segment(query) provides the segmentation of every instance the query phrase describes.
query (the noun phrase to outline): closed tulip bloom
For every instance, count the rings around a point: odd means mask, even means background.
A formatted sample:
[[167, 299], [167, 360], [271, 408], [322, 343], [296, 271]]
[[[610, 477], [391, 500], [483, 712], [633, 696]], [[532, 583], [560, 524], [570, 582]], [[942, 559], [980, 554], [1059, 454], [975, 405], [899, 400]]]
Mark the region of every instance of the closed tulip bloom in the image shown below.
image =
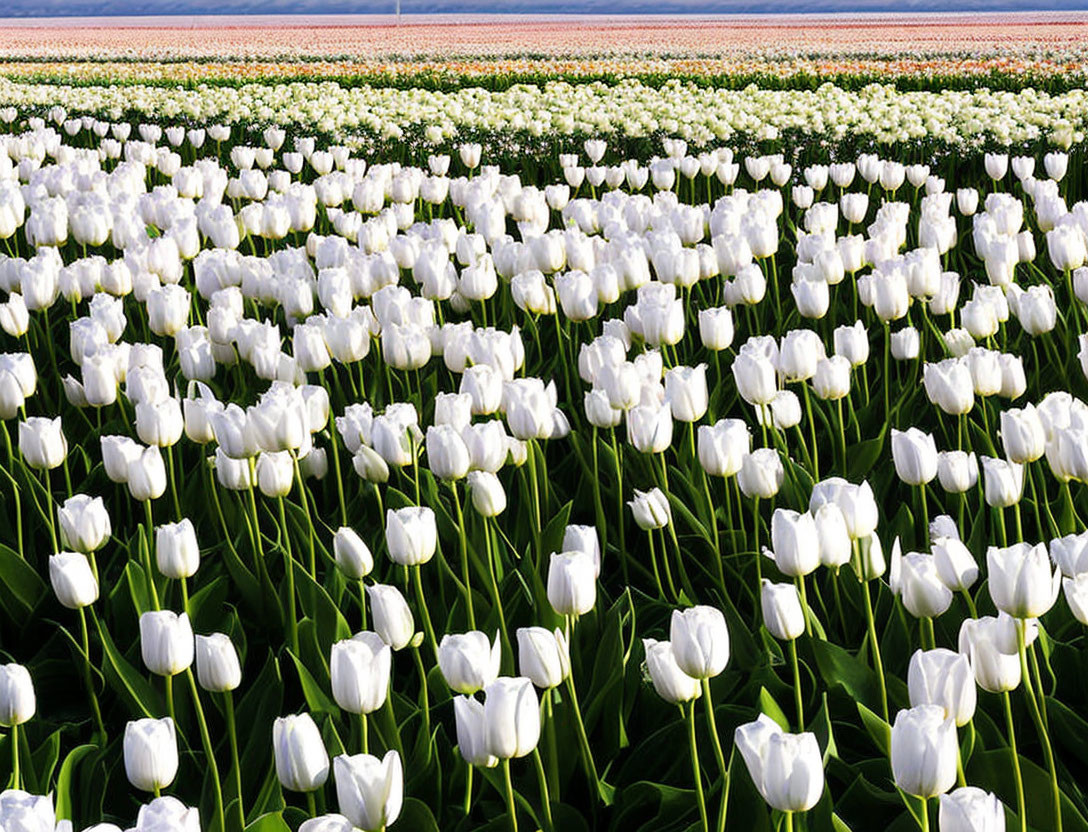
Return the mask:
[[130, 784], [143, 791], [156, 792], [172, 783], [177, 773], [179, 762], [174, 721], [169, 716], [161, 719], [143, 719], [127, 722], [123, 744], [125, 771]]
[[735, 742], [742, 755], [751, 778], [765, 801], [773, 808], [783, 812], [805, 812], [815, 806], [824, 790], [824, 776], [822, 756], [814, 733], [788, 734], [771, 718], [761, 713], [756, 721], [738, 726], [735, 732]]
[[333, 540], [335, 561], [342, 573], [348, 578], [354, 580], [361, 580], [373, 570], [374, 563], [372, 554], [366, 544], [351, 527], [341, 527], [335, 532]]
[[[52, 793], [44, 795], [34, 795], [19, 789], [11, 788], [0, 793], [0, 824], [6, 829], [18, 830], [18, 832], [52, 832], [58, 828], [63, 832], [68, 824], [63, 820], [57, 821]], [[101, 830], [101, 832], [114, 832], [114, 830]]]
[[68, 447], [62, 428], [61, 416], [51, 419], [40, 417], [30, 417], [25, 421], [19, 423], [19, 449], [26, 464], [35, 470], [51, 470], [60, 466], [67, 455]]
[[49, 557], [50, 582], [58, 601], [68, 609], [78, 609], [94, 603], [99, 598], [99, 587], [86, 556], [77, 552], [63, 552]]
[[26, 667], [15, 662], [0, 666], [0, 725], [8, 727], [24, 723], [33, 717], [36, 709], [36, 698], [32, 680]]
[[816, 372], [812, 380], [813, 389], [818, 397], [823, 400], [834, 401], [845, 397], [850, 393], [851, 377], [851, 365], [846, 357], [838, 355], [823, 359], [818, 362]]
[[694, 367], [686, 367], [682, 366], [669, 369], [665, 375], [665, 397], [671, 409], [673, 418], [678, 421], [690, 423], [700, 420], [707, 411], [708, 403], [708, 396], [705, 364], [700, 364]]
[[501, 657], [501, 648], [497, 633], [491, 643], [484, 632], [472, 631], [464, 634], [444, 634], [438, 648], [438, 663], [443, 676], [451, 690], [464, 695], [470, 695], [483, 689], [498, 677]]
[[974, 488], [977, 483], [979, 474], [978, 461], [975, 454], [957, 450], [958, 451], [939, 451], [937, 473], [940, 484], [945, 491], [951, 493], [962, 493]]
[[1045, 453], [1046, 435], [1041, 419], [1033, 405], [1029, 404], [1025, 408], [1001, 411], [1001, 437], [1007, 460], [1014, 463], [1026, 463], [1038, 460]]
[[601, 555], [600, 542], [595, 525], [570, 524], [565, 527], [562, 544], [562, 551], [582, 551], [589, 555], [593, 558], [597, 568], [597, 573], [599, 577]]
[[1002, 460], [983, 456], [981, 460], [984, 477], [984, 496], [988, 505], [999, 508], [1006, 508], [1018, 503], [1022, 496], [1024, 477], [1023, 465]]
[[934, 437], [918, 429], [913, 427], [904, 432], [892, 429], [891, 441], [894, 464], [899, 477], [906, 485], [921, 486], [931, 481], [937, 476], [938, 458]]
[[412, 613], [400, 591], [393, 585], [374, 584], [366, 587], [374, 619], [374, 628], [383, 641], [395, 651], [402, 649], [411, 642], [415, 634], [414, 621]]
[[930, 402], [935, 404], [946, 413], [953, 415], [967, 414], [972, 408], [974, 403], [974, 386], [968, 366], [960, 360], [953, 358], [934, 364], [926, 363], [923, 373], [923, 384]]
[[760, 448], [746, 455], [742, 463], [741, 469], [738, 473], [738, 485], [745, 496], [752, 498], [768, 499], [775, 496], [781, 487], [785, 474], [783, 465], [777, 451], [772, 448]]
[[486, 471], [470, 471], [468, 475], [468, 485], [474, 509], [483, 517], [495, 517], [503, 513], [507, 506], [507, 496], [505, 490], [496, 474]]
[[184, 613], [179, 615], [168, 610], [144, 612], [140, 618], [140, 632], [141, 654], [145, 665], [150, 672], [163, 676], [171, 676], [180, 673], [191, 666], [194, 658], [194, 638], [188, 615]]
[[486, 727], [483, 704], [471, 696], [457, 696], [453, 698], [456, 725], [458, 749], [463, 759], [470, 765], [493, 768], [499, 760], [488, 751], [486, 740]]
[[524, 627], [517, 630], [519, 669], [521, 675], [529, 678], [538, 688], [547, 689], [559, 686], [570, 674], [570, 661], [569, 646], [561, 629], [550, 631], [542, 627]]
[[700, 425], [697, 432], [697, 450], [700, 463], [707, 474], [712, 476], [731, 477], [739, 472], [751, 445], [751, 435], [746, 423], [739, 419], [723, 419], [712, 425]]
[[741, 351], [733, 361], [732, 371], [738, 392], [745, 401], [752, 405], [759, 406], [770, 404], [777, 392], [777, 382], [774, 364], [765, 357]]
[[262, 494], [270, 498], [279, 498], [289, 495], [294, 483], [294, 460], [290, 452], [286, 451], [273, 452], [265, 451], [259, 454], [256, 465], [257, 485]]
[[819, 544], [819, 558], [821, 565], [834, 569], [849, 563], [852, 553], [852, 545], [845, 517], [840, 507], [834, 503], [826, 503], [818, 508], [813, 515]]
[[945, 709], [946, 716], [953, 718], [957, 726], [963, 727], [974, 717], [977, 701], [977, 692], [972, 669], [967, 655], [942, 648], [925, 651], [917, 650], [912, 656], [908, 671], [908, 689], [912, 707], [927, 704], [938, 705]]
[[940, 832], [1006, 832], [1005, 807], [994, 794], [972, 786], [965, 786], [940, 796], [938, 819]]
[[1005, 548], [989, 547], [987, 551], [988, 585], [991, 598], [998, 609], [1015, 618], [1021, 619], [1036, 618], [1046, 613], [1056, 601], [1060, 588], [1061, 572], [1052, 566], [1044, 544], [1031, 545], [1026, 543], [1018, 543]]
[[763, 578], [761, 590], [761, 606], [764, 626], [776, 638], [789, 641], [795, 639], [805, 632], [805, 622], [799, 594], [795, 585], [791, 583], [776, 584]]
[[241, 684], [241, 670], [237, 652], [229, 636], [223, 633], [214, 633], [207, 636], [197, 635], [195, 641], [195, 661], [197, 669], [197, 679], [203, 689], [210, 692], [224, 692], [236, 689]]
[[83, 494], [78, 494], [68, 498], [58, 510], [62, 544], [84, 554], [96, 551], [107, 542], [111, 534], [111, 520], [101, 497], [93, 497]]
[[869, 357], [870, 349], [867, 331], [861, 321], [857, 321], [852, 325], [843, 325], [836, 328], [834, 332], [834, 353], [847, 359], [852, 367], [857, 367], [865, 364]]
[[997, 693], [1013, 690], [1020, 685], [1021, 678], [1021, 667], [1016, 650], [1008, 652], [1001, 648], [1009, 646], [1002, 644], [1004, 637], [999, 631], [1001, 626], [997, 618], [983, 617], [978, 619], [966, 619], [961, 625], [958, 641], [959, 651], [968, 655], [977, 685], [988, 692]]
[[654, 529], [666, 527], [671, 521], [671, 507], [665, 494], [658, 488], [654, 488], [647, 492], [635, 491], [635, 499], [628, 502], [637, 525], [642, 529], [649, 531]]
[[673, 431], [673, 417], [669, 404], [656, 405], [648, 404], [633, 407], [626, 413], [626, 428], [628, 442], [640, 453], [662, 453], [671, 446]]
[[1065, 598], [1071, 612], [1080, 623], [1088, 625], [1088, 573], [1081, 573], [1072, 578], [1062, 578], [1062, 585]]
[[1049, 553], [1052, 560], [1059, 568], [1065, 577], [1074, 577], [1083, 572], [1088, 572], [1088, 531], [1054, 539], [1049, 542]]
[[934, 557], [923, 553], [912, 552], [902, 557], [900, 562], [899, 589], [905, 608], [916, 618], [935, 618], [944, 613], [952, 602], [952, 592], [939, 578]]
[[945, 707], [929, 704], [898, 711], [891, 733], [891, 761], [895, 784], [906, 793], [925, 799], [948, 792], [955, 785], [958, 750], [955, 719], [946, 716]]
[[706, 349], [713, 351], [719, 351], [727, 349], [731, 346], [734, 336], [734, 326], [732, 312], [727, 306], [700, 310], [698, 317], [699, 329], [701, 342]]
[[661, 698], [670, 703], [679, 704], [690, 701], [701, 696], [701, 684], [699, 680], [685, 674], [678, 666], [670, 642], [651, 639], [643, 639], [646, 664], [654, 689]]
[[428, 427], [426, 434], [426, 447], [428, 464], [433, 474], [441, 480], [455, 480], [463, 478], [468, 472], [470, 465], [469, 451], [457, 428], [448, 424]]
[[276, 718], [273, 727], [273, 747], [277, 777], [284, 788], [292, 791], [307, 792], [320, 788], [327, 779], [329, 768], [329, 759], [319, 730], [309, 713]]
[[353, 823], [341, 814], [329, 813], [305, 820], [299, 825], [299, 832], [353, 832], [355, 827]]
[[384, 706], [389, 691], [391, 668], [391, 649], [375, 632], [364, 631], [349, 639], [337, 642], [332, 646], [330, 662], [330, 677], [333, 696], [338, 706], [349, 713], [369, 714]]
[[490, 754], [500, 759], [521, 758], [532, 752], [539, 742], [541, 724], [538, 698], [531, 679], [523, 677], [500, 677], [485, 688], [484, 716], [485, 744]]
[[165, 491], [167, 484], [166, 468], [159, 446], [150, 446], [140, 450], [139, 455], [129, 462], [127, 482], [131, 496], [136, 500], [142, 502], [160, 498]]
[[910, 361], [918, 358], [920, 350], [920, 336], [918, 330], [911, 326], [907, 326], [891, 334], [891, 353], [893, 358], [898, 361]]
[[674, 610], [670, 622], [670, 641], [678, 665], [684, 673], [698, 679], [708, 679], [719, 675], [727, 665], [730, 653], [729, 633], [722, 612], [716, 608], [704, 605], [698, 605], [682, 611]]
[[596, 600], [596, 565], [592, 555], [579, 551], [551, 553], [547, 583], [547, 596], [554, 611], [559, 615], [568, 615], [579, 616], [588, 612], [593, 608]]
[[820, 550], [818, 534], [813, 515], [807, 512], [802, 514], [788, 509], [776, 509], [772, 517], [772, 558], [781, 572], [792, 577], [804, 576], [815, 570], [820, 564]]
[[156, 529], [156, 541], [155, 550], [158, 569], [164, 576], [174, 579], [183, 579], [195, 574], [199, 566], [200, 552], [192, 522], [186, 518], [177, 523], [164, 524]]
[[413, 566], [427, 563], [434, 555], [437, 545], [437, 530], [434, 512], [428, 507], [416, 507], [411, 506], [395, 510], [389, 509], [386, 514], [386, 544], [391, 559], [400, 565]]
[[937, 574], [942, 583], [952, 591], [966, 591], [977, 581], [979, 574], [978, 566], [970, 551], [958, 538], [940, 537], [933, 540], [932, 548]]

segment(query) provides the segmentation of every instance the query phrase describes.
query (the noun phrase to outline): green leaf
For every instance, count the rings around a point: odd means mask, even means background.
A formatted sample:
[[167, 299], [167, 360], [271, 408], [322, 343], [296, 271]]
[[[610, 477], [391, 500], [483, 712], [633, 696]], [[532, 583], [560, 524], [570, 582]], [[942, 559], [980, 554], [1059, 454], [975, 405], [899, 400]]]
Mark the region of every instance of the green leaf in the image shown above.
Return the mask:
[[287, 652], [294, 664], [298, 673], [299, 679], [309, 710], [316, 714], [328, 714], [339, 717], [340, 710], [332, 700], [322, 689], [314, 679], [312, 675], [299, 658], [288, 650]]
[[95, 617], [96, 626], [101, 640], [106, 661], [105, 666], [105, 675], [107, 680], [116, 691], [140, 712], [142, 716], [150, 718], [164, 711], [160, 697], [150, 684], [124, 657], [117, 649], [108, 632]]
[[45, 583], [32, 566], [15, 551], [6, 545], [0, 544], [0, 600], [5, 608], [16, 621], [22, 622], [29, 616], [48, 593]]
[[857, 708], [859, 715], [866, 730], [884, 756], [888, 756], [890, 752], [891, 726], [879, 716], [870, 710], [864, 704], [857, 702]]
[[260, 816], [245, 827], [245, 832], [291, 832], [290, 826], [284, 820], [282, 811], [269, 812]]
[[759, 706], [761, 711], [781, 726], [783, 730], [788, 732], [790, 728], [789, 720], [770, 692], [765, 687], [761, 687], [759, 695]]
[[96, 745], [85, 744], [76, 747], [66, 756], [60, 770], [55, 787], [56, 815], [58, 819], [73, 819], [71, 788], [76, 768], [80, 761], [90, 753], [98, 750]]

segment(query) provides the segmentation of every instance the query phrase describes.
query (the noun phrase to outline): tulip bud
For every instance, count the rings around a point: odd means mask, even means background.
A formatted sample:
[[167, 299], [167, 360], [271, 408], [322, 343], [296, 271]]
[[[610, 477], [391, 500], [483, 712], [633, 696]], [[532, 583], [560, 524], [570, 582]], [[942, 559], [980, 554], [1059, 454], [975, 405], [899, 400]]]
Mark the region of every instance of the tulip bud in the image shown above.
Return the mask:
[[200, 560], [200, 552], [192, 522], [186, 518], [178, 523], [165, 524], [156, 528], [156, 539], [155, 550], [158, 569], [164, 576], [174, 579], [183, 579], [196, 574]]
[[694, 367], [675, 367], [668, 370], [665, 375], [665, 397], [670, 406], [673, 418], [679, 421], [689, 423], [699, 421], [706, 412], [708, 405], [708, 395], [705, 363]]
[[455, 480], [463, 478], [468, 472], [470, 465], [469, 451], [457, 428], [448, 423], [429, 427], [426, 434], [426, 448], [429, 467], [436, 477], [443, 480]]
[[958, 642], [959, 652], [967, 654], [978, 686], [989, 692], [998, 693], [1015, 689], [1021, 682], [1021, 668], [1016, 651], [1006, 652], [1003, 648], [1009, 646], [1001, 643], [1004, 639], [1000, 632], [1001, 626], [998, 619], [991, 617], [984, 617], [977, 619], [966, 619], [961, 626]]
[[437, 546], [437, 530], [434, 512], [428, 507], [416, 507], [410, 506], [396, 510], [390, 509], [386, 511], [386, 541], [388, 553], [393, 561], [403, 566], [414, 566], [426, 563], [433, 557]]
[[897, 474], [906, 485], [921, 486], [929, 482], [937, 475], [938, 463], [938, 456], [933, 436], [913, 427], [903, 433], [893, 428], [891, 440], [893, 458]]
[[374, 628], [383, 641], [396, 651], [408, 646], [415, 634], [414, 621], [411, 611], [399, 590], [393, 585], [374, 584], [366, 587], [374, 619]]
[[32, 680], [26, 667], [15, 662], [0, 666], [0, 725], [9, 727], [24, 723], [33, 717], [36, 709], [36, 698]]
[[647, 492], [635, 491], [635, 499], [628, 502], [637, 525], [642, 529], [649, 531], [654, 529], [666, 527], [671, 521], [671, 508], [666, 495], [659, 488], [654, 488]]
[[167, 482], [165, 463], [158, 446], [151, 446], [140, 450], [138, 454], [128, 464], [127, 481], [132, 497], [138, 501], [144, 502], [159, 498], [165, 493]]
[[814, 518], [809, 512], [801, 513], [785, 509], [776, 509], [772, 517], [772, 542], [773, 552], [766, 552], [774, 561], [779, 570], [784, 574], [793, 577], [805, 576], [815, 570], [820, 564], [820, 553], [819, 538]]
[[942, 583], [952, 591], [967, 591], [978, 579], [979, 570], [973, 556], [964, 544], [958, 538], [940, 537], [933, 540], [932, 547], [937, 573]]
[[360, 580], [370, 573], [373, 569], [374, 564], [372, 554], [367, 546], [353, 529], [349, 527], [340, 527], [333, 536], [334, 555], [337, 565], [346, 577], [353, 580]]
[[771, 448], [760, 448], [746, 455], [743, 459], [741, 469], [738, 473], [738, 484], [743, 494], [750, 498], [769, 499], [775, 496], [781, 487], [785, 474], [784, 468], [777, 451]]
[[938, 705], [945, 709], [946, 715], [954, 719], [957, 726], [966, 725], [974, 716], [977, 700], [977, 692], [971, 667], [967, 655], [939, 648], [926, 651], [918, 650], [912, 655], [908, 672], [908, 688], [912, 707], [927, 704]]
[[501, 759], [506, 759], [522, 757], [532, 752], [539, 742], [540, 732], [540, 712], [537, 695], [530, 679], [523, 677], [500, 677], [485, 688], [484, 717], [485, 745], [489, 754]]
[[111, 520], [101, 497], [92, 498], [88, 495], [78, 494], [66, 500], [58, 510], [58, 516], [62, 544], [85, 554], [96, 551], [107, 542], [111, 534]]
[[127, 723], [123, 743], [124, 760], [126, 775], [129, 781], [135, 788], [150, 792], [159, 790], [171, 784], [176, 776], [179, 762], [174, 721], [169, 716], [161, 719], [141, 719]]
[[596, 600], [596, 581], [597, 567], [592, 555], [581, 551], [572, 551], [551, 554], [547, 584], [547, 596], [554, 611], [559, 615], [579, 616], [588, 612], [593, 608]]
[[735, 742], [742, 755], [751, 778], [765, 801], [773, 808], [785, 812], [807, 811], [817, 804], [824, 790], [824, 776], [822, 756], [814, 733], [788, 734], [771, 718], [761, 713], [757, 720], [740, 726], [735, 730]]
[[562, 631], [558, 628], [553, 632], [541, 627], [530, 627], [517, 629], [519, 668], [521, 675], [530, 678], [537, 687], [547, 689], [559, 686], [570, 674], [570, 659], [568, 643]]
[[1053, 569], [1044, 544], [1017, 543], [1005, 548], [990, 546], [987, 551], [988, 587], [996, 608], [1015, 618], [1021, 619], [1036, 618], [1046, 613], [1054, 603], [1060, 590], [1061, 573], [1057, 568]]
[[163, 676], [173, 676], [189, 668], [194, 658], [194, 638], [189, 619], [185, 612], [180, 615], [168, 610], [144, 612], [140, 618], [140, 639], [143, 662], [150, 672]]
[[836, 503], [828, 503], [821, 506], [815, 511], [814, 519], [819, 546], [819, 559], [821, 564], [834, 569], [849, 563], [852, 553], [852, 546], [844, 514]]
[[468, 484], [474, 508], [482, 517], [495, 517], [502, 513], [507, 508], [507, 498], [505, 490], [496, 474], [486, 471], [470, 471], [468, 475]]
[[236, 689], [241, 684], [241, 671], [238, 656], [230, 637], [223, 633], [214, 633], [208, 636], [197, 635], [195, 641], [195, 661], [197, 669], [197, 679], [203, 689], [210, 692], [224, 692]]
[[676, 704], [687, 702], [699, 697], [702, 691], [700, 681], [684, 673], [677, 664], [670, 641], [659, 642], [653, 639], [643, 639], [647, 669], [655, 690], [661, 698], [668, 702]]
[[943, 489], [950, 493], [963, 493], [974, 487], [977, 483], [979, 473], [977, 457], [973, 452], [969, 453], [962, 451], [943, 451], [938, 453], [938, 462], [937, 475]]
[[791, 583], [776, 584], [763, 578], [761, 592], [761, 606], [764, 625], [775, 638], [788, 641], [798, 638], [805, 630], [805, 620], [798, 591], [795, 585]]
[[283, 788], [293, 791], [306, 792], [313, 791], [324, 785], [329, 772], [329, 758], [317, 725], [308, 713], [277, 718], [273, 725], [273, 747], [277, 776]]
[[1001, 437], [1007, 460], [1013, 463], [1028, 463], [1037, 460], [1043, 456], [1045, 450], [1046, 436], [1042, 422], [1033, 406], [1029, 404], [1024, 408], [1001, 411]]
[[699, 461], [705, 472], [710, 476], [731, 477], [740, 471], [745, 455], [750, 451], [751, 437], [747, 424], [740, 419], [723, 419], [712, 425], [700, 425], [697, 432]]
[[994, 794], [972, 786], [965, 786], [940, 796], [938, 819], [940, 832], [1005, 832], [1006, 827], [1004, 806]]
[[68, 609], [78, 609], [94, 603], [99, 598], [99, 587], [86, 556], [75, 552], [62, 552], [49, 558], [50, 581], [59, 602]]
[[677, 664], [684, 673], [698, 679], [707, 679], [720, 675], [728, 662], [730, 650], [728, 630], [722, 612], [714, 607], [699, 605], [682, 611], [674, 610], [670, 621], [670, 640]]
[[984, 456], [981, 460], [984, 477], [984, 495], [988, 505], [999, 508], [1006, 508], [1019, 502], [1023, 490], [1024, 472], [1023, 465]]
[[30, 417], [25, 421], [19, 423], [19, 450], [28, 466], [37, 470], [50, 470], [59, 467], [67, 456], [68, 446], [62, 429], [61, 416], [53, 419], [42, 417]]
[[498, 677], [501, 658], [501, 649], [497, 632], [491, 644], [484, 632], [472, 631], [464, 634], [444, 635], [438, 648], [438, 663], [443, 676], [451, 690], [464, 695], [470, 695], [483, 689]]
[[891, 733], [891, 761], [895, 784], [906, 793], [925, 799], [947, 792], [954, 786], [956, 779], [956, 764], [958, 751], [955, 719], [946, 716], [944, 706], [927, 704], [898, 712]]
[[347, 640], [339, 641], [332, 646], [330, 665], [330, 674], [333, 696], [339, 707], [350, 713], [367, 714], [375, 711], [384, 705], [389, 691], [391, 668], [391, 649], [375, 632], [364, 631]]
[[[916, 618], [936, 618], [947, 610], [952, 600], [952, 592], [939, 578], [934, 557], [926, 554], [912, 552], [902, 557], [899, 562], [898, 592], [901, 596], [905, 608]], [[893, 562], [893, 574], [897, 566]]]

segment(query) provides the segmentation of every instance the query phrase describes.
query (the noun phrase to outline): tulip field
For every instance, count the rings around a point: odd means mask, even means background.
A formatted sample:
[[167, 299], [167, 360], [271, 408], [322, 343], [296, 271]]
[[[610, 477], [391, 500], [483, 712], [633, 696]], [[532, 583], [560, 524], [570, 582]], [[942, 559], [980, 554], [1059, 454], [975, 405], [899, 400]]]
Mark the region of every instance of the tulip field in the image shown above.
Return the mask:
[[700, 54], [593, 52], [583, 39], [571, 55], [362, 56], [262, 54], [95, 53], [23, 54], [0, 34], [0, 378], [0, 828], [5, 832], [533, 832], [937, 832], [1088, 832], [1088, 91], [1077, 41], [939, 49], [899, 59], [867, 41], [830, 68], [818, 54]]

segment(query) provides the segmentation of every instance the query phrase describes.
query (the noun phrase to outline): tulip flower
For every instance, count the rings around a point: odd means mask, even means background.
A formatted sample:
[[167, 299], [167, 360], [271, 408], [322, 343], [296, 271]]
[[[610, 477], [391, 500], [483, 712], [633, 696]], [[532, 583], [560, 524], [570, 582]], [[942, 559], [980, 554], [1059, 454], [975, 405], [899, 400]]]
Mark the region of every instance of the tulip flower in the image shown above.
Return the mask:
[[200, 563], [200, 553], [192, 521], [185, 517], [180, 523], [165, 524], [156, 528], [155, 555], [159, 571], [168, 578], [177, 579], [184, 579], [195, 574]]
[[338, 755], [333, 762], [338, 803], [342, 813], [349, 819], [354, 826], [367, 832], [379, 832], [396, 821], [400, 814], [403, 797], [403, 772], [401, 758], [396, 750], [389, 750], [381, 760], [368, 754]]
[[806, 811], [815, 806], [823, 792], [824, 784], [823, 762], [815, 734], [809, 733], [787, 734], [775, 721], [761, 713], [757, 720], [740, 726], [735, 730], [735, 741], [753, 781], [765, 801], [773, 808], [786, 813]]
[[211, 692], [228, 692], [237, 688], [241, 682], [241, 670], [238, 656], [234, 645], [229, 636], [223, 633], [214, 633], [208, 636], [197, 635], [195, 639], [195, 661], [197, 669], [197, 679], [204, 690]]
[[1026, 543], [1018, 543], [1005, 548], [989, 547], [987, 551], [987, 565], [990, 595], [998, 609], [1017, 619], [1037, 618], [1047, 612], [1055, 602], [1059, 593], [1061, 576], [1060, 570], [1053, 568], [1044, 544], [1031, 545]]
[[1004, 806], [994, 794], [972, 786], [965, 786], [940, 796], [938, 823], [940, 832], [1004, 832], [1006, 826]]
[[956, 725], [954, 718], [946, 715], [946, 710], [942, 705], [925, 704], [898, 712], [891, 733], [891, 760], [894, 780], [897, 786], [905, 792], [925, 800], [949, 791], [955, 785], [957, 752]]
[[451, 690], [466, 695], [470, 695], [485, 688], [498, 677], [501, 655], [501, 651], [498, 634], [490, 644], [487, 635], [478, 630], [463, 634], [445, 634], [439, 644], [438, 661], [441, 672]]
[[83, 494], [78, 494], [67, 499], [57, 512], [60, 528], [62, 544], [76, 551], [86, 554], [99, 550], [108, 540], [112, 530], [110, 519], [101, 497], [93, 497]]
[[277, 777], [284, 788], [292, 791], [309, 792], [320, 788], [326, 781], [329, 769], [329, 758], [317, 726], [308, 712], [303, 714], [277, 718], [273, 725], [273, 747]]
[[434, 555], [437, 545], [437, 529], [433, 510], [427, 507], [416, 507], [410, 506], [396, 510], [389, 509], [386, 514], [386, 544], [391, 559], [396, 563], [406, 566], [415, 566], [428, 562]]
[[50, 582], [59, 602], [68, 609], [79, 609], [94, 603], [99, 598], [99, 586], [86, 555], [75, 552], [63, 552], [49, 557]]
[[557, 629], [551, 632], [541, 627], [530, 627], [517, 629], [519, 669], [522, 676], [530, 678], [535, 686], [546, 690], [557, 686], [570, 676], [570, 663], [569, 646], [562, 630]]
[[486, 744], [486, 726], [484, 714], [484, 705], [471, 696], [456, 696], [453, 701], [454, 705], [458, 749], [463, 759], [470, 765], [491, 768], [498, 764], [498, 759], [488, 751]]
[[540, 738], [540, 716], [538, 700], [531, 680], [524, 677], [499, 677], [485, 688], [484, 719], [485, 745], [489, 754], [503, 760], [525, 756], [533, 751]]
[[334, 556], [337, 565], [346, 577], [353, 580], [360, 580], [368, 575], [373, 569], [374, 564], [372, 555], [369, 548], [351, 527], [341, 527], [335, 533], [333, 538]]
[[912, 707], [925, 704], [939, 705], [945, 709], [946, 715], [953, 718], [957, 726], [963, 727], [974, 717], [977, 696], [974, 678], [968, 656], [964, 654], [941, 648], [926, 651], [918, 650], [912, 655], [908, 672], [908, 688]]
[[163, 676], [172, 676], [182, 672], [191, 666], [194, 658], [195, 642], [188, 615], [184, 612], [179, 615], [170, 610], [144, 612], [140, 618], [140, 636], [141, 654], [145, 665], [150, 672]]
[[366, 587], [374, 619], [374, 628], [383, 641], [396, 651], [408, 646], [415, 634], [414, 620], [411, 611], [399, 590], [391, 585], [374, 584]]
[[40, 417], [31, 417], [19, 424], [19, 449], [25, 462], [29, 467], [39, 470], [50, 470], [59, 467], [67, 456], [68, 445], [62, 429], [61, 417], [51, 419]]
[[169, 716], [161, 719], [141, 719], [127, 723], [123, 743], [125, 771], [129, 782], [136, 788], [157, 793], [161, 789], [171, 784], [176, 776], [179, 762], [174, 721]]
[[550, 558], [547, 585], [547, 596], [552, 607], [558, 615], [577, 617], [591, 611], [596, 601], [596, 577], [597, 571], [593, 556], [581, 551], [553, 553]]

